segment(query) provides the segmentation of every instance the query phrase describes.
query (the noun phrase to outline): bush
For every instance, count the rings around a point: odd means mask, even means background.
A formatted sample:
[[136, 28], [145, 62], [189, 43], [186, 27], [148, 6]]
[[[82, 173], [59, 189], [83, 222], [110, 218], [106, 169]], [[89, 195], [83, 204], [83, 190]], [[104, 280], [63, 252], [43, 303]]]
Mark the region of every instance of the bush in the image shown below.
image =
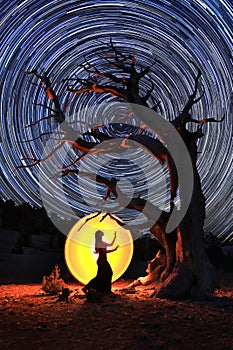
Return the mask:
[[62, 292], [63, 287], [65, 287], [65, 283], [63, 279], [60, 276], [60, 270], [57, 264], [55, 267], [52, 271], [49, 276], [43, 276], [42, 284], [42, 288], [46, 293], [53, 294], [57, 294], [61, 292]]

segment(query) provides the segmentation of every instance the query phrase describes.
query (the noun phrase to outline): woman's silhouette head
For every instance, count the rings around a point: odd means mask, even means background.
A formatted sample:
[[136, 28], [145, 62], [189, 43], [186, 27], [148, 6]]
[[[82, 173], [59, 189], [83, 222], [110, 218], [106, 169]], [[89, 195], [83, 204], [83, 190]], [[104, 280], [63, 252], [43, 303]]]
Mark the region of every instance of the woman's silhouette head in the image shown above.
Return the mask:
[[104, 235], [103, 231], [99, 230], [98, 229], [95, 233], [95, 248], [103, 248], [104, 246], [104, 241], [103, 243], [102, 238]]

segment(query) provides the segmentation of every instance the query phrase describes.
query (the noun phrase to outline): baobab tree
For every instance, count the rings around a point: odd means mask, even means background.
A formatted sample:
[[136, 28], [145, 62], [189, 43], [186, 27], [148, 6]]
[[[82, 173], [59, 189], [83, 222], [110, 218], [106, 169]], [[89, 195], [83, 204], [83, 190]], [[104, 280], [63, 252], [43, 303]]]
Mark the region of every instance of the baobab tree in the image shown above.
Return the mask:
[[[170, 233], [166, 233], [166, 226], [175, 209], [174, 200], [181, 185], [174, 159], [163, 141], [151, 136], [147, 132], [147, 123], [129, 133], [127, 127], [122, 134], [122, 142], [117, 144], [112, 136], [104, 131], [103, 125], [98, 125], [88, 130], [81, 136], [73, 138], [75, 131], [66, 119], [66, 110], [61, 107], [58, 95], [55, 91], [49, 77], [35, 70], [25, 71], [24, 74], [35, 75], [38, 79], [38, 87], [44, 89], [45, 95], [53, 104], [53, 108], [43, 105], [51, 111], [51, 116], [35, 121], [31, 126], [38, 124], [48, 118], [54, 118], [59, 125], [62, 135], [52, 153], [43, 159], [23, 158], [28, 163], [19, 167], [31, 167], [39, 163], [44, 162], [61, 147], [65, 142], [70, 144], [72, 148], [77, 154], [77, 158], [70, 164], [62, 169], [62, 177], [80, 173], [75, 166], [84, 159], [87, 155], [105, 153], [114, 148], [122, 149], [130, 147], [129, 141], [135, 141], [147, 148], [160, 163], [166, 164], [169, 174], [170, 192], [170, 209], [166, 211], [162, 210], [158, 219], [155, 223], [154, 219], [159, 209], [143, 197], [134, 197], [126, 201], [125, 196], [117, 184], [117, 178], [81, 172], [83, 176], [93, 179], [106, 188], [105, 202], [113, 196], [119, 203], [127, 203], [126, 207], [144, 214], [147, 218], [151, 234], [155, 236], [162, 248], [148, 268], [148, 276], [142, 282], [143, 284], [154, 283], [154, 291], [153, 295], [162, 298], [182, 298], [188, 296], [198, 299], [207, 300], [212, 298], [217, 284], [215, 271], [208, 258], [205, 251], [203, 226], [205, 217], [205, 201], [196, 164], [197, 156], [197, 140], [204, 136], [202, 127], [205, 123], [223, 121], [210, 118], [204, 118], [200, 120], [193, 118], [191, 113], [192, 107], [200, 101], [203, 95], [198, 96], [198, 88], [200, 83], [201, 71], [194, 62], [190, 62], [196, 71], [193, 90], [178, 116], [171, 116], [170, 122], [182, 139], [187, 149], [192, 165], [193, 189], [188, 208], [184, 217]], [[67, 79], [67, 92], [73, 98], [81, 94], [110, 94], [117, 99], [128, 104], [133, 114], [136, 104], [156, 112], [159, 107], [159, 102], [152, 106], [148, 103], [156, 84], [150, 80], [150, 67], [138, 68], [136, 58], [132, 55], [123, 53], [110, 41], [107, 51], [102, 52], [106, 65], [106, 72], [92, 64], [88, 62], [80, 67], [86, 75], [86, 78], [72, 77]], [[149, 79], [151, 87], [143, 95], [140, 85], [141, 79]], [[107, 140], [113, 141], [108, 147], [95, 149], [95, 145], [100, 145]], [[195, 131], [190, 131], [187, 127], [188, 123], [198, 124]], [[126, 227], [128, 223], [123, 223]]]

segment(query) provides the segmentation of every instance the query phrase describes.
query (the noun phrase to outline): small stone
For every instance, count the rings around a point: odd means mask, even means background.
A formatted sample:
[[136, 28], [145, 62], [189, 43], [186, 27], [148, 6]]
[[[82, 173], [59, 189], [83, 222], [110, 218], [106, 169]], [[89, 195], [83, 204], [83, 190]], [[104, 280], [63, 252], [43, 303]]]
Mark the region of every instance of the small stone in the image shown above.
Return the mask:
[[104, 330], [106, 332], [110, 332], [112, 329], [113, 328], [109, 328]]
[[184, 317], [184, 319], [190, 321], [194, 321], [195, 319], [195, 317], [189, 315], [189, 316]]

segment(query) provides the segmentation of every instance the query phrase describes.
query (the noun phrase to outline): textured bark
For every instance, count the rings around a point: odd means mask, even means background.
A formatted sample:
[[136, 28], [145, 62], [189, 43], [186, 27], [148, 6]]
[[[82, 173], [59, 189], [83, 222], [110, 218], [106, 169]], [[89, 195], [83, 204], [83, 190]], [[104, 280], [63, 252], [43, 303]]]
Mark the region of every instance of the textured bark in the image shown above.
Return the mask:
[[[193, 161], [194, 179], [193, 195], [188, 209], [184, 218], [177, 229], [177, 234], [175, 237], [174, 232], [169, 237], [162, 233], [167, 257], [164, 271], [161, 276], [162, 282], [157, 283], [153, 296], [164, 298], [179, 298], [190, 297], [200, 300], [211, 300], [215, 289], [218, 285], [216, 270], [210, 262], [205, 249], [203, 228], [205, 216], [205, 199], [202, 192], [200, 179], [196, 167], [196, 158], [197, 156], [196, 141], [192, 134], [189, 134], [189, 144], [186, 137], [186, 144], [189, 148], [190, 155]], [[174, 262], [174, 268], [171, 267]]]

